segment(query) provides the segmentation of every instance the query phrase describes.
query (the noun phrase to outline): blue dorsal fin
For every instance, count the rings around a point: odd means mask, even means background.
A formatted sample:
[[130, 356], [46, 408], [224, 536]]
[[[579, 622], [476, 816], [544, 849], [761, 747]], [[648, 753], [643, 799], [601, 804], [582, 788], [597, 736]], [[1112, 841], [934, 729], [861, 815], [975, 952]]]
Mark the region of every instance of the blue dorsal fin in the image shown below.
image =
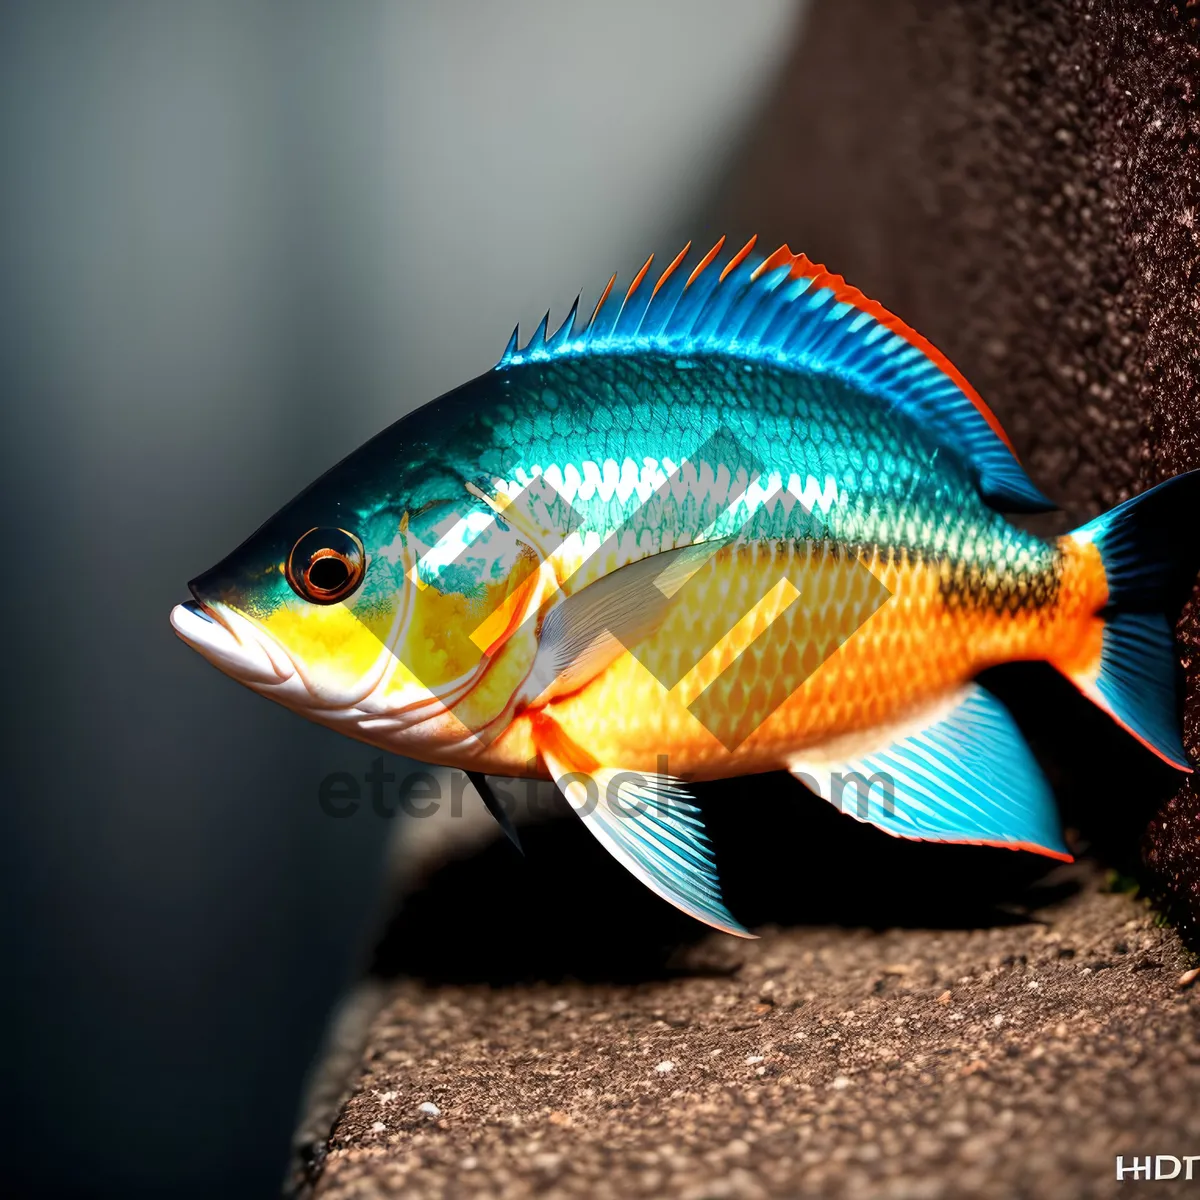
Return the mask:
[[575, 310], [551, 340], [546, 337], [548, 316], [523, 350], [510, 341], [497, 370], [566, 355], [611, 355], [650, 351], [671, 354], [726, 354], [804, 373], [831, 374], [888, 403], [937, 433], [939, 441], [973, 466], [983, 497], [999, 508], [1011, 511], [1045, 511], [1056, 507], [1029, 481], [996, 417], [957, 368], [925, 338], [842, 279], [784, 246], [765, 258], [753, 252], [754, 238], [720, 266], [723, 237], [690, 274], [683, 273], [690, 242], [651, 287], [647, 278], [653, 255], [643, 266], [618, 305], [610, 294], [616, 277], [612, 276], [586, 327], [574, 332]]

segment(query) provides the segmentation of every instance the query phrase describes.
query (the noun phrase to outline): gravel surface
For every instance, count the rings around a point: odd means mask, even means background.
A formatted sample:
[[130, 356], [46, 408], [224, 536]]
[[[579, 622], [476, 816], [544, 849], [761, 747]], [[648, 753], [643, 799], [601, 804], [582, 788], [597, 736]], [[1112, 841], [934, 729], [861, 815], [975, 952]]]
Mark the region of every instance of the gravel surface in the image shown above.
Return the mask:
[[[394, 984], [370, 1031], [360, 1076], [314, 1169], [320, 1200], [392, 1196], [759, 1197], [763, 1196], [1004, 1197], [1113, 1196], [1144, 1185], [1115, 1184], [1115, 1155], [1200, 1154], [1200, 984], [1182, 982], [1191, 963], [1174, 933], [1132, 896], [1106, 891], [1097, 872], [1074, 867], [1075, 893], [1024, 923], [960, 930], [896, 929], [880, 932], [829, 927], [766, 929], [755, 943], [714, 935], [687, 947], [664, 977], [631, 983], [431, 984], [406, 979]], [[1200, 1195], [1200, 1169], [1193, 1184], [1154, 1182], [1154, 1195]]]

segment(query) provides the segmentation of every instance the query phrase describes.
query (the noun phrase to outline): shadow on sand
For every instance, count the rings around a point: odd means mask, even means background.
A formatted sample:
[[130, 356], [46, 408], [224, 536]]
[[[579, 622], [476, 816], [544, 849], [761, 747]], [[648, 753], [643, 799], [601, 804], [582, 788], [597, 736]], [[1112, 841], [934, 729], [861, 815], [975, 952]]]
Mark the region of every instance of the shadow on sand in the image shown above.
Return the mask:
[[[522, 827], [524, 858], [502, 838], [466, 858], [447, 862], [393, 915], [376, 949], [371, 971], [378, 977], [405, 975], [431, 980], [501, 984], [540, 979], [637, 980], [696, 970], [679, 953], [707, 935], [707, 929], [654, 896], [613, 860], [563, 805], [564, 817]], [[818, 923], [884, 928], [892, 926], [966, 928], [1032, 920], [1032, 913], [1074, 892], [1077, 872], [1040, 856], [1002, 849], [902, 841], [842, 815], [784, 774], [769, 774], [694, 786], [710, 831], [729, 908], [748, 925]], [[1125, 874], [1136, 873], [1138, 840], [1152, 812], [1177, 778], [1048, 668], [1022, 665], [993, 672], [983, 681], [1009, 704], [1052, 780], [1072, 846]]]

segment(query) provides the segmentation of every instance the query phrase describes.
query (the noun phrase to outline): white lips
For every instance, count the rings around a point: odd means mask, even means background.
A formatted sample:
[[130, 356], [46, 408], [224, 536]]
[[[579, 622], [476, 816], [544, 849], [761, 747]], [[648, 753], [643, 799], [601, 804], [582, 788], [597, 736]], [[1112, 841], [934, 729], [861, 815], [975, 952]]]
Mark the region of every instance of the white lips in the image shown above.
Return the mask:
[[278, 649], [273, 655], [250, 623], [220, 604], [209, 606], [214, 613], [214, 619], [208, 619], [185, 605], [176, 605], [171, 612], [171, 624], [181, 638], [221, 670], [247, 684], [279, 684], [295, 673], [292, 666]]

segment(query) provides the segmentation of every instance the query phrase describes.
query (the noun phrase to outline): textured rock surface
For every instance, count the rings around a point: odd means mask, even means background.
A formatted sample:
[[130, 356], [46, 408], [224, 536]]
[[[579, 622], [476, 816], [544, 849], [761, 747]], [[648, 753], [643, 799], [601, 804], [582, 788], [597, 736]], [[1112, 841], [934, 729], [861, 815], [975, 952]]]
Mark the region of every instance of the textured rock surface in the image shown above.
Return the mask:
[[[1179, 987], [1186, 959], [1176, 934], [1157, 925], [1144, 902], [1100, 891], [1093, 875], [1078, 894], [1026, 924], [970, 930], [769, 929], [758, 943], [714, 935], [687, 951], [679, 976], [627, 984], [431, 985], [401, 983], [375, 1021], [362, 1074], [317, 1168], [320, 1200], [442, 1196], [732, 1197], [795, 1196], [1013, 1197], [1112, 1196], [1115, 1154], [1200, 1153], [1200, 1111], [1195, 1104], [1200, 986]], [[1193, 1184], [1153, 1183], [1157, 1195], [1192, 1194]]]
[[[1073, 517], [1084, 518], [1200, 461], [1200, 10], [1194, 0], [888, 0], [827, 0], [814, 6], [804, 39], [754, 140], [732, 177], [722, 208], [732, 223], [814, 254], [929, 336], [971, 379], [1005, 424], [1036, 482]], [[1186, 783], [1150, 824], [1143, 857], [1150, 877], [1193, 944], [1200, 942], [1200, 790]], [[1194, 610], [1179, 628], [1190, 685], [1185, 742], [1194, 761], [1200, 750], [1200, 619]]]

